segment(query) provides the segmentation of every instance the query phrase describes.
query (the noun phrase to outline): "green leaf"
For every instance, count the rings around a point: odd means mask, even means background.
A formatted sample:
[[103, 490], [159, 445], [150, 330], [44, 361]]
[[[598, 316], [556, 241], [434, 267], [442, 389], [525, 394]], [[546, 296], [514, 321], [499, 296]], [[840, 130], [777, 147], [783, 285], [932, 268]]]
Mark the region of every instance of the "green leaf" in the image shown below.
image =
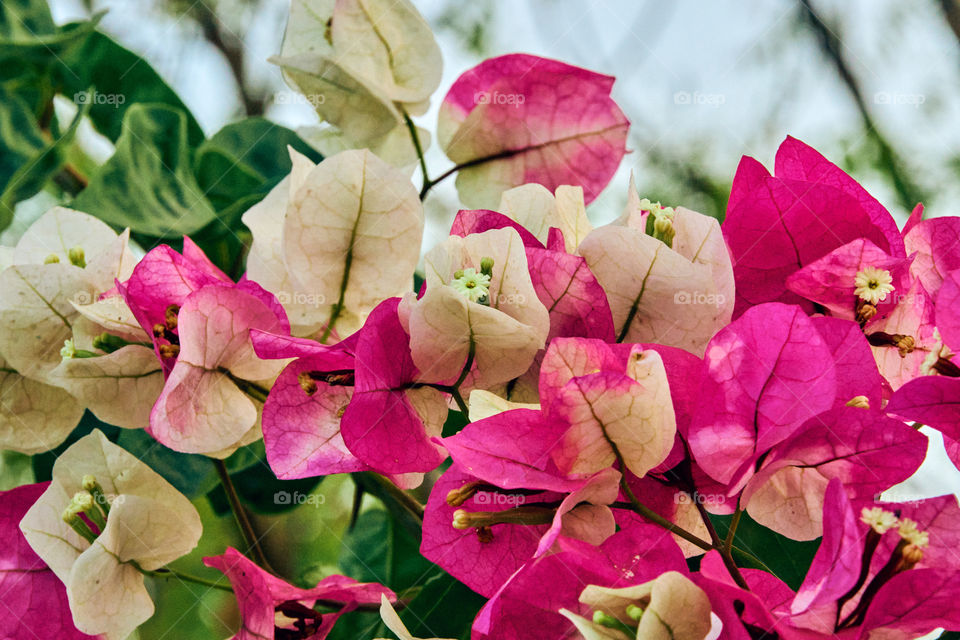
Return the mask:
[[115, 153], [90, 180], [89, 184], [72, 203], [72, 207], [92, 214], [117, 227], [130, 227], [133, 231], [158, 238], [193, 234], [216, 218], [215, 211], [199, 187], [193, 174], [191, 152], [189, 145], [187, 117], [182, 110], [159, 104], [134, 104], [127, 109], [123, 122], [123, 130], [117, 142]]
[[224, 127], [198, 148], [196, 158], [196, 179], [219, 212], [228, 208], [241, 197], [257, 192], [264, 195], [289, 173], [292, 167], [287, 147], [290, 146], [317, 162], [323, 158], [293, 131], [260, 117], [250, 117]]
[[[258, 460], [241, 471], [236, 471], [237, 463], [230, 464], [233, 456], [228, 461], [231, 478], [238, 494], [244, 503], [257, 513], [266, 514], [278, 514], [288, 512], [303, 504], [312, 503], [319, 504], [326, 499], [314, 491], [324, 478], [316, 477], [293, 480], [281, 480], [276, 477], [263, 458]], [[223, 489], [219, 484], [209, 494], [209, 498], [215, 510], [219, 513], [227, 513], [230, 507]]]
[[[762, 564], [759, 565], [734, 551], [734, 558], [739, 566], [769, 570], [795, 590], [800, 586], [819, 546], [819, 540], [801, 542], [789, 539], [753, 521], [747, 514], [743, 513], [736, 531], [735, 546], [760, 560]], [[721, 538], [725, 539], [732, 516], [710, 516], [711, 520], [714, 524]]]
[[55, 68], [64, 94], [78, 101], [79, 95], [89, 87], [94, 87], [96, 93], [91, 101], [90, 117], [95, 127], [103, 134], [112, 140], [117, 140], [122, 134], [121, 124], [127, 110], [137, 103], [153, 103], [166, 105], [183, 112], [186, 122], [186, 137], [189, 144], [195, 147], [204, 141], [204, 135], [199, 125], [180, 98], [149, 64], [140, 57], [122, 46], [100, 31], [95, 31], [80, 46], [71, 48], [63, 58], [63, 64]]
[[195, 160], [195, 170], [198, 183], [219, 214], [217, 219], [191, 237], [216, 264], [229, 273], [238, 273], [242, 265], [238, 263], [244, 243], [250, 240], [250, 233], [241, 222], [242, 214], [262, 199], [291, 169], [288, 145], [318, 162], [322, 157], [291, 130], [259, 117], [251, 117], [224, 127], [198, 148]]
[[[44, 149], [46, 142], [30, 108], [20, 97], [0, 87], [0, 191], [5, 193], [18, 171]], [[0, 203], [0, 231], [8, 226], [12, 218], [12, 207]]]
[[217, 476], [212, 461], [201, 455], [180, 453], [167, 448], [141, 429], [129, 429], [121, 431], [117, 443], [162, 476], [178, 490], [190, 498], [205, 494], [216, 486]]
[[[11, 221], [16, 203], [36, 195], [44, 186], [48, 180], [58, 173], [66, 162], [67, 149], [73, 140], [79, 125], [89, 108], [83, 104], [67, 129], [53, 142], [36, 151], [22, 163], [4, 184], [0, 196], [0, 230], [6, 228]], [[0, 133], [4, 140], [8, 139], [5, 134]]]
[[57, 458], [76, 441], [89, 434], [95, 429], [99, 429], [111, 442], [116, 442], [122, 429], [100, 421], [92, 412], [86, 411], [77, 426], [61, 445], [50, 451], [34, 455], [32, 459], [35, 482], [45, 482], [51, 479], [53, 466]]
[[71, 47], [79, 43], [93, 31], [103, 14], [97, 14], [92, 20], [70, 23], [60, 27], [55, 24], [46, 2], [42, 0], [4, 0], [0, 5], [0, 60], [9, 64], [15, 61], [21, 64], [27, 63], [54, 64]]

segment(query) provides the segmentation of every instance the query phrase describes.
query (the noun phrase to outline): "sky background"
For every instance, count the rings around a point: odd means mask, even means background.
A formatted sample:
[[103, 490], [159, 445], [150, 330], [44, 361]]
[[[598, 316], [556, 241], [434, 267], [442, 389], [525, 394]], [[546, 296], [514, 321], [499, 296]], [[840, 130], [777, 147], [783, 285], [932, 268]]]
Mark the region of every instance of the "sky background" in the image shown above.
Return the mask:
[[[851, 172], [902, 222], [913, 204], [922, 199], [930, 215], [960, 215], [960, 40], [947, 19], [952, 0], [810, 0], [822, 28], [813, 27], [810, 11], [797, 0], [563, 0], [413, 0], [434, 29], [444, 55], [444, 76], [429, 113], [417, 123], [434, 131], [438, 103], [457, 76], [485, 58], [512, 52], [525, 52], [558, 59], [617, 77], [613, 96], [632, 122], [628, 155], [607, 190], [587, 209], [595, 224], [616, 218], [625, 202], [630, 172], [634, 173], [642, 196], [720, 216], [739, 157], [749, 154], [770, 167], [778, 144], [788, 135], [802, 139]], [[121, 43], [145, 58], [179, 93], [208, 135], [246, 113], [239, 84], [270, 120], [294, 128], [319, 122], [311, 107], [286, 88], [278, 68], [266, 61], [280, 49], [289, 0], [95, 0], [52, 0], [54, 16], [60, 22], [88, 16], [92, 10], [109, 9], [101, 26]], [[458, 206], [452, 179], [436, 188], [427, 200], [428, 226], [425, 250], [445, 235]], [[960, 489], [960, 474], [951, 464], [933, 463], [903, 495]], [[240, 84], [222, 52], [203, 31], [204, 20], [229, 45], [241, 63]], [[452, 165], [435, 146], [426, 154], [431, 176]], [[822, 44], [824, 35], [836, 43], [833, 56]], [[837, 70], [840, 64], [848, 71], [846, 80]], [[896, 188], [898, 177], [910, 187]]]

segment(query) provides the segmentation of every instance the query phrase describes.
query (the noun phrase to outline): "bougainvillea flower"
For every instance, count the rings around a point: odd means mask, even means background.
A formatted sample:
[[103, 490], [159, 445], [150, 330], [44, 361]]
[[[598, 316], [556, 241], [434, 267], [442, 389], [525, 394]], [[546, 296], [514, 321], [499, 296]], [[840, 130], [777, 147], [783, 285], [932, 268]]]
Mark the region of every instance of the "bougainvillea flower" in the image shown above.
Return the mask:
[[90, 303], [113, 286], [114, 279], [128, 275], [133, 263], [128, 246], [128, 231], [119, 235], [98, 219], [83, 213], [57, 207], [37, 219], [8, 253], [10, 265], [0, 273], [0, 318], [6, 330], [0, 334], [1, 383], [5, 389], [0, 407], [0, 447], [34, 453], [54, 448], [64, 440], [80, 418], [86, 398], [75, 399], [70, 393], [81, 391], [71, 388], [56, 371], [62, 360], [61, 351], [65, 342], [74, 338], [73, 325], [80, 317], [77, 307]]
[[67, 640], [78, 640], [92, 637], [77, 630], [73, 622], [64, 585], [30, 547], [18, 527], [20, 520], [46, 489], [49, 483], [40, 483], [20, 487], [0, 493], [0, 585], [0, 600], [3, 604], [3, 614], [0, 618], [0, 636], [12, 640], [31, 640], [35, 638], [55, 638]]
[[[452, 224], [451, 235], [466, 236], [492, 229], [513, 228], [519, 233], [526, 253], [528, 269], [537, 297], [549, 311], [550, 325], [547, 342], [556, 337], [580, 337], [595, 338], [610, 342], [615, 340], [613, 321], [606, 294], [582, 257], [568, 252], [566, 238], [557, 227], [551, 227], [543, 241], [516, 221], [500, 213], [484, 210], [460, 210]], [[553, 198], [541, 185], [525, 185], [504, 194], [504, 201], [510, 195], [524, 202], [537, 199], [539, 190], [553, 202]], [[575, 223], [570, 223], [571, 232], [576, 233]], [[542, 223], [534, 222], [535, 226], [542, 227]], [[558, 199], [556, 206], [560, 206], [562, 201]]]
[[160, 442], [177, 451], [225, 456], [237, 448], [259, 438], [260, 404], [266, 399], [258, 393], [250, 397], [255, 386], [269, 385], [285, 364], [281, 361], [263, 360], [256, 356], [249, 337], [250, 328], [279, 333], [289, 329], [279, 305], [272, 309], [258, 297], [235, 285], [207, 285], [187, 296], [177, 314], [177, 332], [179, 347], [176, 362], [150, 415], [149, 433]]
[[[872, 303], [874, 316], [863, 317], [864, 322], [876, 317], [882, 317], [893, 309], [900, 294], [905, 294], [910, 286], [909, 259], [890, 256], [866, 238], [859, 238], [836, 249], [791, 274], [786, 281], [787, 289], [811, 301], [824, 306], [834, 316], [852, 320], [857, 319], [862, 303], [858, 306], [860, 300]], [[889, 292], [885, 290], [878, 294], [876, 299], [868, 300], [857, 295], [857, 278], [862, 274], [869, 273], [869, 270], [881, 270], [891, 281]]]
[[430, 439], [440, 435], [447, 412], [446, 400], [440, 390], [419, 384], [419, 374], [410, 357], [409, 338], [400, 324], [397, 311], [399, 299], [395, 298], [382, 302], [369, 316], [363, 328], [345, 341], [331, 347], [308, 340], [269, 335], [255, 330], [252, 339], [259, 357], [271, 359], [298, 357], [280, 374], [264, 405], [263, 428], [268, 460], [279, 478], [297, 478], [373, 469], [390, 475], [403, 474], [394, 479], [404, 485], [419, 484], [419, 472], [433, 470], [447, 455]]
[[184, 237], [182, 254], [167, 245], [159, 245], [146, 254], [137, 265], [128, 279], [116, 287], [128, 307], [145, 332], [151, 337], [157, 357], [163, 365], [165, 376], [169, 374], [175, 362], [174, 345], [178, 345], [176, 315], [189, 295], [207, 285], [232, 284], [228, 276], [218, 269], [188, 237]]
[[[711, 628], [711, 605], [707, 594], [683, 574], [675, 571], [668, 571], [645, 583], [632, 586], [614, 588], [591, 585], [585, 588], [579, 599], [582, 604], [607, 616], [604, 622], [611, 619], [621, 623], [623, 627], [613, 629], [566, 610], [560, 612], [571, 620], [586, 640], [704, 640]], [[636, 629], [636, 634], [627, 635], [621, 628]]]
[[794, 540], [811, 540], [823, 534], [821, 518], [826, 487], [832, 478], [840, 478], [851, 500], [870, 500], [913, 475], [926, 457], [927, 437], [900, 421], [888, 418], [877, 408], [840, 407], [813, 417], [790, 438], [772, 449], [758, 472], [747, 484], [741, 497], [741, 503], [754, 520]]
[[832, 407], [837, 393], [836, 373], [831, 351], [814, 324], [799, 307], [772, 303], [751, 308], [739, 318], [716, 334], [706, 349], [705, 368], [700, 394], [700, 406], [691, 426], [689, 437], [690, 448], [699, 465], [711, 476], [722, 483], [749, 473], [749, 466], [773, 446], [783, 441], [810, 418]]
[[522, 567], [493, 595], [474, 621], [472, 637], [491, 640], [521, 640], [530, 637], [530, 629], [537, 629], [537, 637], [552, 638], [567, 637], [575, 628], [559, 611], [565, 609], [575, 614], [591, 615], [590, 608], [578, 600], [585, 586], [623, 587], [646, 582], [667, 571], [687, 572], [683, 556], [666, 531], [660, 529], [658, 533], [639, 530], [647, 528], [657, 529], [654, 525], [640, 525], [640, 527], [621, 531], [609, 538], [599, 547], [562, 537], [558, 539], [556, 552], [533, 559]]
[[[850, 502], [839, 479], [834, 479], [827, 487], [823, 518], [825, 535], [805, 579], [796, 594], [770, 574], [751, 570], [742, 571], [753, 595], [735, 588], [725, 596], [730, 600], [739, 599], [748, 606], [755, 622], [764, 616], [755, 610], [758, 599], [767, 609], [766, 631], [774, 631], [786, 638], [846, 637], [852, 638], [883, 637], [903, 640], [919, 637], [939, 627], [953, 628], [960, 623], [960, 576], [953, 546], [957, 544], [957, 522], [960, 512], [954, 495], [912, 503]], [[709, 553], [701, 566], [701, 575], [713, 580], [724, 582], [722, 565]], [[726, 629], [737, 629], [734, 617], [721, 615]], [[702, 581], [698, 581], [712, 597], [717, 592]]]
[[957, 313], [960, 309], [960, 269], [946, 273], [942, 285], [935, 295], [934, 313], [937, 327], [943, 343], [953, 353], [960, 349], [960, 318]]
[[762, 165], [752, 158], [744, 157], [737, 169], [722, 229], [733, 259], [737, 298], [735, 315], [740, 315], [749, 306], [774, 301], [802, 304], [806, 310], [813, 306], [786, 288], [785, 283], [790, 275], [839, 247], [859, 238], [866, 238], [883, 251], [897, 258], [905, 257], [902, 241], [895, 222], [888, 212], [850, 177], [811, 148], [792, 138], [787, 138], [778, 151], [775, 164], [776, 176], [772, 177]]
[[619, 462], [636, 475], [641, 477], [664, 461], [673, 447], [676, 433], [676, 420], [662, 358], [657, 352], [634, 344], [625, 358], [600, 341], [572, 338], [553, 341], [545, 356], [541, 372], [540, 393], [546, 419], [563, 423], [568, 427], [551, 455], [559, 469], [567, 474], [586, 474], [595, 472]]
[[502, 194], [497, 211], [529, 230], [545, 247], [549, 240], [550, 230], [554, 228], [560, 230], [564, 241], [563, 248], [567, 253], [575, 254], [580, 243], [593, 228], [586, 213], [582, 188], [578, 186], [560, 185], [552, 193], [541, 184], [531, 183], [507, 190]]
[[[426, 291], [420, 299], [409, 292], [400, 304], [400, 314], [409, 330], [412, 359], [425, 381], [452, 384], [466, 374], [461, 381], [465, 388], [486, 388], [509, 381], [525, 372], [544, 343], [549, 330], [549, 314], [535, 293], [528, 270], [526, 255], [519, 234], [512, 228], [490, 230], [465, 237], [451, 236], [425, 255]], [[454, 285], [472, 268], [476, 274], [483, 271], [485, 265], [490, 266], [490, 279], [482, 298], [475, 300], [458, 291]]]
[[[734, 280], [730, 259], [719, 225], [715, 219], [681, 207], [674, 210], [640, 200], [631, 184], [630, 200], [623, 216], [612, 224], [593, 230], [580, 244], [579, 251], [605, 291], [610, 304], [618, 341], [659, 343], [683, 348], [700, 355], [711, 336], [730, 321], [734, 302]], [[655, 218], [664, 229], [647, 233], [649, 218]]]
[[446, 458], [445, 450], [430, 440], [440, 435], [447, 413], [446, 399], [438, 389], [418, 384], [423, 377], [411, 356], [412, 339], [404, 330], [398, 315], [399, 299], [394, 298], [381, 303], [371, 314], [357, 341], [356, 352], [356, 374], [353, 396], [343, 415], [341, 430], [345, 444], [358, 458], [375, 469], [392, 474], [430, 471]]
[[408, 177], [365, 150], [342, 152], [315, 165], [291, 149], [293, 170], [265, 199], [244, 214], [243, 220], [255, 235], [247, 275], [277, 295], [291, 316], [295, 335], [308, 336], [322, 330], [324, 341], [355, 332], [378, 302], [410, 290], [424, 227], [423, 209], [416, 192]]
[[[313, 589], [297, 588], [267, 572], [232, 547], [228, 547], [223, 555], [203, 558], [204, 564], [220, 571], [229, 579], [237, 598], [242, 622], [240, 629], [231, 640], [256, 640], [293, 637], [299, 631], [297, 637], [323, 639], [327, 637], [339, 616], [361, 604], [379, 604], [382, 596], [395, 603], [396, 595], [384, 586], [374, 583], [361, 583], [342, 575], [331, 575], [321, 580]], [[340, 607], [337, 612], [321, 614], [312, 607], [319, 602], [327, 606]]]
[[77, 628], [88, 634], [102, 634], [111, 639], [121, 640], [152, 615], [154, 608], [141, 571], [156, 570], [191, 551], [202, 535], [199, 514], [188, 500], [160, 476], [135, 457], [111, 442], [97, 429], [69, 447], [54, 463], [51, 483], [21, 521], [20, 528], [32, 548], [66, 586], [70, 606]]
[[629, 122], [610, 96], [614, 78], [556, 61], [525, 54], [511, 54], [487, 60], [464, 73], [455, 81], [441, 105], [437, 131], [438, 142], [450, 159], [459, 165], [470, 163], [458, 172], [456, 182], [461, 201], [473, 208], [494, 208], [505, 190], [528, 183], [540, 183], [551, 191], [562, 185], [582, 186], [586, 203], [592, 202], [611, 179], [624, 154]]
[[[270, 334], [254, 329], [251, 333], [251, 341], [258, 356], [265, 359], [297, 358], [285, 367], [272, 386], [262, 411], [262, 425], [267, 461], [278, 478], [285, 480], [364, 470], [368, 468], [348, 450], [340, 433], [341, 418], [353, 394], [353, 373], [355, 362], [355, 339], [349, 339], [331, 346], [322, 345], [312, 340]], [[344, 379], [323, 380], [319, 374], [311, 377], [311, 372], [336, 372]]]
[[[344, 0], [334, 3], [317, 0], [298, 0], [292, 4], [280, 56], [270, 60], [282, 67], [286, 81], [306, 97], [323, 120], [333, 125], [333, 130], [320, 137], [322, 152], [327, 156], [342, 149], [368, 148], [399, 167], [416, 161], [416, 151], [409, 137], [403, 118], [404, 111], [417, 116], [426, 112], [431, 95], [439, 85], [442, 71], [441, 54], [430, 27], [410, 1], [382, 2], [378, 0]], [[427, 139], [421, 134], [421, 145], [425, 148]]]
[[587, 479], [570, 478], [559, 472], [550, 457], [550, 450], [562, 432], [562, 426], [544, 419], [539, 411], [516, 408], [470, 424], [459, 433], [442, 441], [455, 463], [435, 484], [426, 508], [421, 552], [479, 593], [489, 596], [526, 560], [549, 550], [560, 534], [599, 543], [616, 531], [613, 517], [607, 505], [617, 500], [619, 473], [609, 468]]

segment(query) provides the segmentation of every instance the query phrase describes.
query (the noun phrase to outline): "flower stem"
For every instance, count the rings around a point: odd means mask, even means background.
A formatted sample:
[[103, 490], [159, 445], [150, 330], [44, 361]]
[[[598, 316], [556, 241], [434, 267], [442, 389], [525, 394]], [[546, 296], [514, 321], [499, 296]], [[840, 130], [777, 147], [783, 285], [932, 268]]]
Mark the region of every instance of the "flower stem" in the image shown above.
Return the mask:
[[140, 569], [143, 574], [153, 577], [167, 579], [175, 577], [185, 582], [189, 582], [229, 592], [233, 592], [232, 587], [226, 584], [222, 584], [218, 581], [214, 581], [184, 573], [168, 568], [164, 568], [151, 571]]
[[275, 573], [267, 559], [252, 524], [233, 483], [224, 461], [219, 459], [213, 459], [213, 462], [233, 513], [237, 522], [240, 532], [248, 549], [248, 553], [252, 552], [255, 560], [260, 566], [270, 572]]
[[425, 509], [424, 505], [420, 504], [415, 498], [405, 491], [396, 486], [392, 481], [380, 474], [375, 472], [364, 472], [359, 474], [368, 479], [386, 492], [389, 496], [406, 509], [419, 520], [423, 521]]
[[[726, 540], [721, 540], [705, 508], [694, 493], [693, 501], [709, 533], [715, 549], [719, 551], [725, 565], [737, 585], [746, 590], [750, 589], [736, 564], [733, 558], [730, 550], [735, 532], [735, 527], [732, 521]], [[735, 515], [735, 520], [739, 521], [739, 508]]]
[[[640, 502], [626, 481], [626, 476], [622, 474], [620, 484], [624, 492], [627, 496], [632, 506], [634, 511], [646, 519], [656, 524], [706, 551], [714, 550], [714, 546], [710, 543], [665, 518]], [[614, 449], [619, 459], [620, 457], [619, 451]]]
[[419, 160], [423, 181], [420, 200], [423, 200], [429, 188], [427, 185], [432, 183], [429, 177], [423, 149], [416, 127], [410, 116], [405, 110], [400, 109], [409, 132]]
[[728, 554], [733, 547], [733, 543], [735, 538], [735, 534], [739, 524], [743, 511], [738, 504], [731, 521], [724, 544], [724, 548]]

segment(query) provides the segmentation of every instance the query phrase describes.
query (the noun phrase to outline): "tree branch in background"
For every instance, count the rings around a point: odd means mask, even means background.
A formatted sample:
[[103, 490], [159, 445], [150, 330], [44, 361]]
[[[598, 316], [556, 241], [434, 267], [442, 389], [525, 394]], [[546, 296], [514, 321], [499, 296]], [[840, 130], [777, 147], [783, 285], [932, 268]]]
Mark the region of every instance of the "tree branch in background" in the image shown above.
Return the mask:
[[853, 73], [843, 51], [843, 43], [836, 27], [828, 26], [812, 5], [811, 0], [799, 0], [801, 11], [801, 17], [810, 27], [816, 36], [822, 53], [826, 56], [849, 91], [861, 116], [867, 135], [876, 146], [879, 154], [879, 167], [889, 175], [901, 206], [910, 211], [918, 202], [925, 200], [923, 190], [907, 175], [903, 161], [892, 146], [877, 128], [863, 95], [859, 82]]
[[265, 95], [255, 95], [247, 86], [244, 76], [244, 49], [241, 37], [223, 26], [214, 9], [209, 6], [204, 2], [195, 2], [188, 10], [189, 14], [201, 28], [204, 38], [213, 46], [220, 51], [227, 63], [235, 80], [246, 116], [257, 116], [264, 114], [266, 99]]
[[944, 15], [945, 19], [960, 44], [960, 1], [956, 0], [939, 0], [939, 4]]

